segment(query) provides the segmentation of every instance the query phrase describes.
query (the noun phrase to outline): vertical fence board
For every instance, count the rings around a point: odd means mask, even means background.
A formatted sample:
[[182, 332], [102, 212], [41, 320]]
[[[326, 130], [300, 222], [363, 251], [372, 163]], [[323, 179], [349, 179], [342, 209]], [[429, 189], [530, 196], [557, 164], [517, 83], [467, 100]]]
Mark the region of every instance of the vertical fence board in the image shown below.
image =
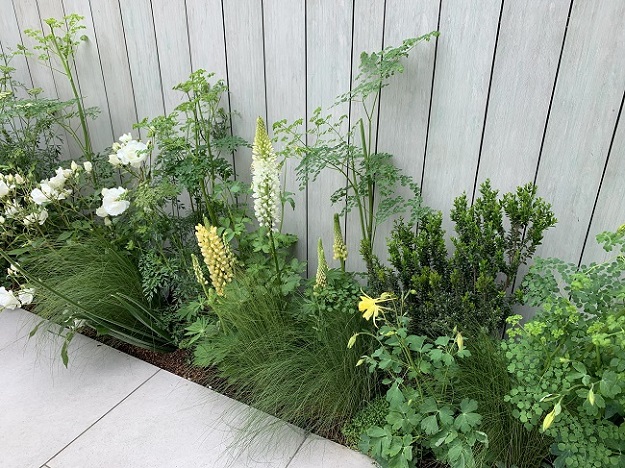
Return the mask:
[[[359, 73], [360, 56], [362, 52], [378, 52], [383, 48], [384, 20], [385, 0], [354, 0], [354, 14], [355, 18], [353, 34], [352, 75], [352, 87], [356, 84], [355, 79]], [[348, 249], [347, 269], [353, 271], [365, 271], [366, 267], [359, 250], [362, 233], [357, 209], [353, 209], [344, 219], [344, 235]], [[355, 129], [352, 144], [363, 146], [357, 125], [361, 118], [366, 125], [368, 121], [365, 109], [359, 101], [350, 104], [350, 126]], [[375, 152], [377, 144], [377, 129], [379, 108], [371, 109], [372, 103], [369, 99], [367, 110], [370, 114], [374, 110], [372, 126], [371, 152]], [[332, 257], [330, 246], [327, 246], [328, 258]], [[339, 213], [342, 207], [334, 206], [334, 212]]]
[[[324, 116], [331, 112], [336, 118], [349, 112], [347, 103], [330, 108], [338, 95], [349, 91], [351, 75], [352, 35], [352, 2], [326, 2], [315, 0], [307, 2], [307, 97], [308, 117], [312, 116], [315, 109], [321, 105]], [[320, 237], [328, 253], [331, 249], [333, 238], [332, 213], [340, 207], [331, 205], [330, 195], [345, 183], [344, 177], [329, 169], [324, 169], [317, 180], [308, 184], [308, 241], [309, 275], [314, 275], [317, 265], [317, 242]], [[347, 122], [340, 131], [347, 132]]]
[[191, 60], [193, 70], [202, 69], [215, 74], [217, 79], [226, 79], [226, 67], [222, 4], [220, 0], [187, 0], [187, 5]]
[[621, 114], [610, 156], [592, 220], [586, 245], [583, 252], [582, 259], [583, 264], [605, 261], [615, 256], [615, 251], [608, 253], [596, 242], [596, 235], [605, 231], [615, 231], [625, 223], [625, 185], [622, 180], [625, 173], [625, 120]]
[[109, 104], [114, 139], [132, 130], [132, 125], [138, 121], [127, 49], [121, 14], [118, 2], [90, 0], [93, 19], [94, 32], [96, 37]]
[[176, 85], [187, 80], [191, 71], [191, 59], [189, 47], [188, 32], [186, 17], [186, 9], [184, 0], [152, 0], [154, 20], [163, 91], [166, 111], [170, 113], [182, 100], [182, 92], [171, 89]]
[[[434, 70], [435, 41], [418, 44], [402, 62], [405, 71], [391, 78], [389, 85], [382, 90], [380, 109], [380, 120], [377, 150], [393, 155], [392, 162], [405, 174], [411, 177], [419, 185], [421, 180], [428, 127], [428, 120], [432, 88], [432, 78]], [[439, 2], [415, 2], [411, 0], [387, 0], [385, 39], [385, 46], [398, 46], [404, 39], [421, 36], [437, 29], [439, 10]], [[394, 220], [391, 219], [377, 228], [375, 247], [381, 259], [387, 259], [386, 240], [392, 229]], [[397, 193], [408, 199], [412, 197], [411, 191], [400, 188]]]
[[501, 27], [494, 67], [487, 119], [484, 131], [484, 138], [478, 173], [478, 185], [490, 177], [493, 186], [503, 192], [511, 191], [517, 186], [534, 180], [547, 113], [555, 79], [570, 4], [570, 0], [560, 0], [548, 2], [536, 2], [532, 0], [505, 1], [502, 16]]
[[80, 44], [76, 54], [75, 63], [78, 79], [82, 85], [80, 89], [85, 107], [90, 108], [95, 107], [99, 109], [99, 113], [95, 119], [88, 119], [88, 126], [94, 151], [99, 152], [111, 145], [114, 140], [114, 136], [109, 109], [109, 102], [104, 82], [104, 78], [100, 60], [98, 46], [90, 10], [89, 3], [82, 0], [64, 0], [64, 10], [67, 14], [76, 13], [85, 18], [81, 22], [86, 28], [78, 33], [88, 38]]
[[[0, 10], [2, 13], [0, 16], [0, 43], [2, 47], [2, 53], [9, 55], [17, 50], [17, 45], [23, 45], [22, 37], [15, 14], [12, 2], [11, 0], [0, 0]], [[15, 69], [13, 73], [13, 78], [22, 84], [27, 88], [32, 88], [32, 80], [26, 57], [17, 55], [13, 57], [9, 65]], [[27, 93], [23, 90], [19, 88], [12, 91], [19, 97], [26, 97]]]
[[[13, 3], [15, 10], [17, 25], [22, 35], [22, 44], [31, 50], [36, 43], [33, 39], [26, 35], [24, 31], [28, 29], [39, 30], [42, 28], [36, 0], [14, 0]], [[42, 95], [49, 98], [56, 98], [57, 94], [55, 82], [50, 68], [35, 56], [31, 56], [26, 58], [30, 72], [33, 86], [41, 88], [43, 91]], [[6, 15], [7, 20], [10, 16]]]
[[[306, 74], [305, 51], [305, 0], [273, 0], [264, 3], [265, 56], [267, 101], [267, 125], [270, 129], [273, 123], [281, 119], [286, 119], [290, 122], [305, 117], [306, 107], [306, 83], [304, 79]], [[306, 205], [306, 191], [300, 191], [295, 169], [300, 161], [294, 158], [288, 158], [285, 164], [283, 189], [291, 193], [295, 203], [295, 211], [287, 204], [284, 210], [283, 232], [296, 234], [298, 238], [296, 249], [297, 258], [307, 260]], [[289, 22], [283, 21], [284, 17], [289, 17]], [[279, 144], [276, 149], [281, 149]]]
[[622, 48], [625, 43], [625, 4], [620, 2], [574, 2], [560, 71], [556, 88], [537, 179], [540, 194], [552, 203], [559, 222], [556, 228], [548, 232], [543, 245], [536, 253], [542, 256], [556, 256], [568, 261], [578, 262], [590, 219], [592, 210], [600, 182], [625, 85], [625, 55]]
[[[240, 115], [233, 115], [233, 134], [241, 137], [252, 144], [255, 132], [257, 116], [266, 117], [265, 86], [264, 68], [262, 3], [255, 0], [245, 0], [237, 2], [224, 1], [224, 15], [226, 39], [226, 47], [228, 67], [228, 78], [232, 111]], [[251, 183], [251, 150], [247, 148], [241, 148], [235, 155], [235, 166], [237, 173], [237, 179], [247, 183]]]
[[156, 39], [152, 16], [151, 0], [120, 0], [121, 14], [127, 48], [129, 64], [138, 118], [140, 120], [146, 117], [153, 118], [164, 113], [165, 109], [160, 73], [159, 61], [156, 44]]
[[443, 227], [451, 235], [452, 225], [448, 216], [454, 197], [465, 191], [470, 199], [473, 189], [476, 172], [492, 62], [501, 5], [501, 1], [475, 3], [467, 2], [443, 1], [440, 22], [441, 35], [438, 39], [438, 46], [432, 108], [423, 182], [424, 202], [435, 209], [444, 211]]

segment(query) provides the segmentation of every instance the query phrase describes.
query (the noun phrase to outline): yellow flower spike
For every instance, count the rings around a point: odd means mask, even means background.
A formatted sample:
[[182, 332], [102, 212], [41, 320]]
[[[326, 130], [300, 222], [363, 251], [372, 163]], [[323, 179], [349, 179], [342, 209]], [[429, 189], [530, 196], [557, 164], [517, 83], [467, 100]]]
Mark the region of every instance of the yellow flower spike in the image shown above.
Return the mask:
[[212, 283], [215, 290], [218, 295], [223, 296], [225, 286], [233, 279], [233, 271], [234, 259], [232, 253], [229, 248], [217, 234], [217, 228], [214, 226], [207, 227], [199, 223], [196, 227], [196, 235], [201, 252], [205, 262], [208, 267]]
[[387, 302], [393, 300], [393, 294], [386, 292], [382, 293], [379, 298], [372, 298], [363, 292], [363, 296], [360, 296], [360, 301], [358, 305], [359, 311], [363, 313], [363, 317], [367, 320], [373, 318], [374, 325], [376, 319], [380, 313], [384, 310], [388, 310], [389, 309], [378, 304]]

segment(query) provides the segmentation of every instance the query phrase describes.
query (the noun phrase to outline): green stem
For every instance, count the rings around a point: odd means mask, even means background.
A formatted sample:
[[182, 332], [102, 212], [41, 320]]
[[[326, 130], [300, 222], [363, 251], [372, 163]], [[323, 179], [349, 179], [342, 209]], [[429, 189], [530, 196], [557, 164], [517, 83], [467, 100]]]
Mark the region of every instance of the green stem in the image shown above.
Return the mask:
[[278, 259], [275, 245], [275, 241], [273, 233], [273, 229], [269, 226], [269, 231], [270, 245], [271, 253], [274, 261], [274, 265], [276, 270], [276, 276], [278, 285], [281, 286], [282, 282], [281, 281], [281, 272]]

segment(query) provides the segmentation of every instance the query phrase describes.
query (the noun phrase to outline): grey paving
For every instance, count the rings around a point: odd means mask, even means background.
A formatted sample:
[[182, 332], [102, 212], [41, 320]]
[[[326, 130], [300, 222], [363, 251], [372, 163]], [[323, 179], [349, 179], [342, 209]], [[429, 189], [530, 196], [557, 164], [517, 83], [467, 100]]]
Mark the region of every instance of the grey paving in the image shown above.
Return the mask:
[[346, 468], [356, 468], [372, 467], [377, 466], [371, 459], [360, 453], [353, 451], [348, 448], [323, 438], [311, 434], [302, 445], [287, 468], [317, 468], [324, 467], [331, 468], [335, 467]]
[[82, 336], [77, 336], [70, 349], [70, 369], [63, 368], [59, 355], [62, 340], [53, 333], [46, 332], [29, 340], [28, 334], [37, 318], [24, 311], [0, 312], [0, 467], [15, 468], [173, 468], [177, 467], [220, 468], [363, 468], [373, 466], [370, 459], [330, 441], [311, 435], [233, 400]]
[[154, 468], [187, 467], [226, 468], [261, 467], [285, 467], [305, 438], [305, 434], [285, 425], [271, 427], [271, 431], [280, 431], [275, 437], [282, 442], [274, 449], [277, 445], [259, 444], [252, 445], [253, 451], [237, 449], [237, 432], [245, 423], [249, 408], [239, 403], [165, 371], [161, 371], [66, 449], [48, 463], [51, 468], [68, 468], [73, 467], [92, 468], [125, 467], [129, 468], [150, 467]]
[[5, 311], [0, 314], [0, 466], [11, 468], [34, 468], [44, 464], [155, 373], [158, 369], [82, 336], [77, 336], [70, 346], [70, 363], [67, 369], [62, 365], [59, 352], [62, 340], [50, 333], [43, 332], [29, 340], [28, 333], [35, 322], [33, 315], [22, 311]]

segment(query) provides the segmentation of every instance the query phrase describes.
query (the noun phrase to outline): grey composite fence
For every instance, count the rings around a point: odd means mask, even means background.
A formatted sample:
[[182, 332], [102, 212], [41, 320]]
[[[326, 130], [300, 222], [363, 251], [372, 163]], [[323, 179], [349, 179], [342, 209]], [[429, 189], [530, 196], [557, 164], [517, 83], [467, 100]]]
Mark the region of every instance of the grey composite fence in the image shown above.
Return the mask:
[[[436, 41], [420, 44], [405, 61], [405, 72], [382, 91], [376, 126], [376, 149], [393, 154], [397, 165], [421, 184], [425, 204], [448, 213], [454, 197], [464, 191], [472, 198], [481, 182], [490, 177], [493, 186], [505, 192], [527, 182], [537, 182], [540, 195], [551, 202], [560, 223], [547, 234], [537, 254], [586, 263], [605, 258], [593, 237], [602, 230], [613, 230], [625, 222], [625, 123], [621, 117], [625, 88], [625, 2], [618, 0], [435, 0], [0, 0], [0, 44], [5, 52], [17, 44], [33, 45], [22, 30], [43, 27], [42, 19], [75, 12], [85, 17], [87, 43], [81, 47], [76, 65], [81, 90], [89, 106], [99, 106], [102, 115], [90, 125], [97, 149], [104, 149], [144, 117], [153, 117], [173, 110], [181, 96], [171, 88], [200, 67], [227, 81], [230, 91], [226, 104], [239, 113], [233, 122], [234, 132], [251, 142], [257, 115], [271, 123], [281, 119], [309, 118], [318, 106], [330, 107], [336, 96], [348, 91], [356, 75], [360, 51], [375, 51], [436, 29], [442, 33]], [[296, 210], [285, 212], [285, 229], [299, 236], [298, 254], [316, 268], [316, 239], [322, 237], [326, 246], [332, 244], [332, 213], [341, 208], [331, 206], [329, 194], [344, 182], [330, 171], [301, 192], [297, 190], [293, 163], [287, 164], [286, 189], [295, 192]], [[19, 80], [44, 89], [48, 97], [70, 98], [70, 90], [61, 78], [34, 59], [15, 60]], [[357, 256], [357, 221], [349, 214], [345, 226], [351, 251], [348, 267], [361, 268]], [[235, 154], [238, 177], [249, 182], [250, 150]], [[349, 114], [352, 124], [359, 117], [358, 110], [343, 104], [333, 111]], [[377, 243], [381, 250], [391, 225], [380, 227]], [[449, 231], [454, 230], [447, 216], [444, 226]]]

